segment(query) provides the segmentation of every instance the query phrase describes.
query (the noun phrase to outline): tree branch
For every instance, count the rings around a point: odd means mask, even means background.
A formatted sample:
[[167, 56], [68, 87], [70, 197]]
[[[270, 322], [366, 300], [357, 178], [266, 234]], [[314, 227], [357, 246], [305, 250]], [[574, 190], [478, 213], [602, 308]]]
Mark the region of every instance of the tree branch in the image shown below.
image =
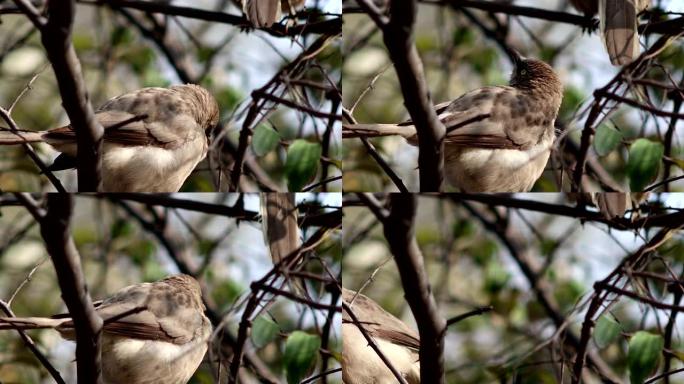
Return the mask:
[[79, 255], [72, 237], [69, 231], [69, 224], [72, 214], [73, 203], [71, 194], [47, 194], [47, 206], [44, 214], [38, 214], [40, 209], [29, 195], [16, 195], [39, 222], [41, 234], [45, 242], [46, 248], [53, 262], [63, 298], [73, 322], [76, 335], [76, 355], [78, 384], [99, 384], [103, 383], [101, 375], [101, 347], [100, 338], [102, 330], [103, 321], [96, 312], [89, 294], [81, 266]]
[[419, 145], [419, 160], [420, 188], [421, 192], [438, 192], [442, 190], [444, 161], [443, 155], [444, 147], [443, 140], [446, 130], [444, 126], [438, 118], [433, 106], [423, 71], [423, 66], [413, 40], [413, 31], [417, 9], [417, 0], [392, 0], [390, 4], [390, 17], [388, 22], [384, 23], [377, 10], [371, 6], [369, 0], [359, 0], [359, 4], [376, 23], [383, 32], [383, 38], [396, 71], [404, 98], [404, 103], [416, 128]]
[[[78, 0], [79, 3], [91, 5], [105, 5], [111, 8], [116, 9], [126, 8], [161, 14], [178, 16], [232, 25], [242, 28], [253, 28], [253, 24], [243, 17], [221, 12], [209, 11], [191, 7], [175, 6], [162, 2], [153, 2], [133, 0], [100, 0], [92, 1]], [[275, 37], [292, 37], [310, 34], [336, 34], [341, 32], [342, 22], [342, 17], [338, 17], [329, 19], [291, 26], [290, 27], [277, 23], [268, 28], [261, 28], [259, 29]]]
[[446, 320], [439, 314], [425, 268], [423, 257], [415, 238], [415, 217], [417, 206], [416, 196], [407, 194], [391, 194], [390, 199], [391, 206], [389, 215], [383, 223], [384, 227], [384, 233], [398, 268], [403, 286], [406, 299], [416, 320], [420, 337], [420, 373], [422, 382], [439, 384], [445, 382], [444, 359], [444, 338], [446, 331]]
[[75, 15], [75, 0], [63, 1], [51, 1], [47, 3], [49, 18], [43, 23], [40, 16], [27, 0], [15, 0], [15, 4], [31, 19], [36, 27], [40, 30], [42, 41], [56, 76], [64, 108], [70, 120], [70, 124], [76, 133], [77, 145], [77, 156], [78, 186], [79, 191], [94, 192], [100, 189], [101, 183], [101, 162], [103, 127], [96, 119], [88, 98], [79, 60], [71, 41], [72, 26]]

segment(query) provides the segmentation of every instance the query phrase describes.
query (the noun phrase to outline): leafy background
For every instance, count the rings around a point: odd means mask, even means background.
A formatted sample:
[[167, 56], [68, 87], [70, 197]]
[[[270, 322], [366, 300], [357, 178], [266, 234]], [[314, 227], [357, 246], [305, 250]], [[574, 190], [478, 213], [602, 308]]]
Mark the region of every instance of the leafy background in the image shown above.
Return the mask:
[[[245, 29], [232, 25], [179, 17], [147, 16], [141, 12], [124, 8], [125, 13], [107, 7], [80, 4], [77, 9], [73, 38], [92, 105], [96, 108], [110, 98], [142, 87], [165, 86], [182, 83], [182, 79], [166, 55], [172, 56], [200, 84], [210, 90], [220, 105], [222, 127], [236, 147], [245, 108], [251, 99], [251, 92], [267, 83], [280, 69], [302, 52], [302, 46], [308, 46], [318, 36], [274, 37], [262, 31]], [[38, 75], [29, 92], [23, 96], [14, 110], [13, 117], [21, 129], [44, 130], [68, 124], [68, 119], [62, 108], [55, 78], [40, 41], [40, 37], [26, 17], [20, 14], [1, 14], [0, 19], [0, 104], [7, 109], [34, 76]], [[297, 140], [308, 142], [320, 149], [327, 120], [317, 119], [283, 106], [276, 106], [276, 110], [256, 131], [271, 131], [269, 142], [256, 141], [248, 150], [256, 155], [257, 163], [280, 189], [312, 183], [327, 168], [327, 177], [341, 175], [339, 122], [334, 123], [327, 161], [321, 162], [320, 157], [300, 165], [307, 168], [305, 174], [293, 176], [294, 186], [290, 182], [287, 163], [289, 145]], [[48, 182], [19, 146], [1, 146], [0, 151], [0, 189], [8, 191], [32, 191], [53, 190]], [[340, 52], [341, 41], [337, 39], [316, 56], [317, 66], [306, 71], [303, 79], [325, 84], [324, 72], [339, 89], [342, 63]], [[210, 165], [206, 159], [198, 167], [181, 191], [208, 192], [217, 190], [209, 171]], [[173, 6], [184, 6], [241, 15], [241, 11], [230, 1], [213, 0], [191, 1], [172, 1]], [[164, 52], [131, 22], [130, 16], [145, 26], [149, 33], [163, 34], [152, 29], [150, 19], [164, 26], [164, 40], [170, 52]], [[308, 88], [303, 96], [315, 108], [328, 113], [331, 109], [331, 103], [324, 91]], [[341, 13], [339, 0], [307, 1], [307, 9], [335, 15]], [[45, 144], [35, 145], [41, 156], [48, 165], [58, 153]], [[75, 190], [75, 172], [58, 172], [68, 190]], [[341, 182], [328, 183], [330, 191], [341, 190]], [[259, 190], [255, 184], [249, 191]]]
[[[448, 319], [482, 306], [494, 306], [491, 312], [465, 320], [449, 328], [445, 340], [446, 383], [558, 383], [559, 368], [551, 363], [562, 361], [572, 363], [575, 354], [568, 350], [564, 356], [553, 337], [556, 328], [506, 247], [491, 230], [487, 229], [462, 206], [444, 195], [419, 197], [416, 222], [416, 238], [424, 257], [431, 288], [441, 315]], [[499, 214], [508, 220], [515, 241], [521, 244], [527, 262], [539, 270], [540, 284], [568, 323], [568, 328], [578, 336], [586, 306], [579, 307], [593, 290], [593, 283], [603, 278], [619, 264], [622, 258], [639, 248], [656, 230], [621, 231], [602, 224], [537, 212], [496, 207]], [[356, 290], [369, 283], [362, 292], [415, 329], [415, 323], [404, 297], [399, 274], [379, 224], [366, 207], [344, 206], [343, 279], [346, 288]], [[671, 311], [653, 311], [653, 307], [623, 298], [599, 321], [590, 344], [613, 370], [629, 381], [629, 366], [641, 357], [655, 359], [640, 371], [651, 377], [654, 365], [662, 369], [662, 344], [664, 328]], [[681, 230], [657, 249], [657, 260], [645, 271], [666, 274], [670, 271], [681, 280], [684, 268], [684, 234]], [[684, 368], [684, 318], [678, 316], [671, 351], [674, 355], [671, 370]], [[667, 207], [673, 212], [684, 208], [684, 197], [680, 194], [650, 196], [649, 205]], [[515, 198], [556, 204], [575, 205], [564, 196], [559, 194], [517, 194]], [[673, 298], [664, 284], [648, 284], [654, 299], [671, 305]], [[670, 377], [670, 383], [684, 383], [684, 376], [681, 372]], [[569, 382], [570, 371], [566, 369], [563, 377]], [[484, 208], [479, 204], [469, 202], [474, 208]]]
[[[228, 325], [228, 330], [235, 335], [251, 282], [263, 277], [273, 266], [258, 222], [239, 222], [232, 218], [182, 210], [172, 209], [167, 212], [169, 221], [167, 237], [172, 239], [175, 251], [188, 263], [202, 268], [200, 275], [206, 285], [205, 296]], [[83, 267], [91, 296], [97, 300], [125, 286], [145, 281], [154, 281], [179, 271], [178, 266], [155, 237], [127, 215], [117, 204], [104, 199], [76, 196], [72, 232], [83, 261]], [[23, 281], [32, 273], [30, 281], [20, 289], [10, 306], [17, 316], [47, 316], [66, 312], [54, 272], [36, 225], [26, 211], [19, 207], [0, 207], [0, 299], [7, 302]], [[311, 374], [310, 365], [315, 364], [317, 374], [320, 367], [320, 329], [327, 315], [326, 311], [312, 311], [287, 299], [277, 298], [274, 306], [260, 316], [247, 343], [277, 377], [296, 376], [300, 379]], [[52, 379], [13, 331], [2, 331], [0, 335], [0, 383], [52, 383]], [[75, 382], [76, 366], [74, 361], [75, 343], [63, 340], [54, 330], [36, 330], [29, 333], [67, 382]], [[332, 273], [340, 274], [340, 239], [338, 233], [331, 232], [326, 240], [316, 247], [315, 254], [326, 262]], [[340, 194], [297, 194], [297, 203], [309, 203], [315, 206], [340, 207]], [[236, 194], [178, 194], [179, 198], [233, 206], [237, 199]], [[328, 369], [338, 367], [337, 358], [341, 350], [339, 330], [340, 320], [338, 315], [333, 324], [328, 348], [332, 354]], [[214, 383], [215, 364], [208, 364], [209, 353], [190, 383]], [[244, 195], [245, 210], [259, 211], [259, 199], [257, 194]], [[330, 303], [330, 295], [317, 283], [312, 285], [317, 302]], [[310, 262], [304, 270], [324, 276], [319, 262]], [[328, 383], [341, 383], [340, 374], [328, 375]], [[307, 237], [316, 229], [310, 228], [303, 233]], [[297, 361], [287, 361], [298, 355]], [[226, 380], [224, 366], [222, 382]]]
[[[478, 26], [462, 13], [441, 2], [432, 4], [419, 3], [415, 37], [416, 46], [423, 62], [425, 74], [434, 104], [454, 99], [466, 92], [483, 86], [507, 84], [512, 68], [510, 61], [493, 40], [485, 36]], [[588, 34], [578, 26], [531, 18], [497, 14], [499, 24], [508, 24], [508, 43], [526, 56], [542, 59], [553, 66], [565, 87], [563, 101], [557, 121], [566, 130], [569, 140], [578, 143], [594, 90], [605, 85], [621, 69], [611, 65], [598, 33]], [[682, 175], [684, 152], [682, 129], [675, 130], [671, 158], [662, 157], [663, 142], [669, 119], [657, 117], [629, 106], [621, 105], [598, 129], [590, 154], [596, 153], [600, 164], [626, 190], [639, 191], [653, 183], [666, 165], [672, 166], [672, 176]], [[345, 59], [343, 70], [344, 106], [349, 109], [358, 102], [353, 115], [359, 123], [397, 123], [408, 118], [398, 81], [381, 36], [368, 16], [361, 14], [345, 14], [343, 55]], [[369, 155], [359, 139], [344, 139], [344, 185], [346, 191], [397, 191], [394, 185]], [[412, 192], [418, 190], [417, 147], [410, 146], [401, 137], [388, 137], [370, 140]], [[656, 64], [648, 74], [649, 79], [668, 83], [672, 81], [681, 87], [684, 67], [684, 42], [677, 39], [655, 59]], [[557, 149], [533, 192], [569, 191], [568, 174], [564, 173], [560, 186], [559, 159], [565, 157]], [[513, 4], [579, 14], [566, 0], [522, 0]], [[672, 112], [673, 104], [663, 92], [649, 88], [649, 96], [658, 109]], [[681, 1], [653, 1], [650, 8], [674, 12], [684, 12]], [[473, 9], [467, 10], [490, 29], [496, 26], [487, 13]], [[684, 183], [680, 180], [670, 184], [672, 191], [682, 191]], [[640, 39], [653, 43], [657, 35]], [[628, 97], [640, 99], [629, 92]], [[675, 125], [682, 127], [681, 118]]]

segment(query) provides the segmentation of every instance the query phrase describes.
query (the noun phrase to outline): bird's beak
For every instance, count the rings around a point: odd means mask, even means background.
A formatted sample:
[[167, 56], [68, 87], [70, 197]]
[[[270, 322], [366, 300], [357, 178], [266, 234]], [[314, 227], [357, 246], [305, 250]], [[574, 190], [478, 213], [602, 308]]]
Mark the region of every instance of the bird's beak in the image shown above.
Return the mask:
[[513, 63], [516, 68], [518, 67], [521, 62], [525, 59], [518, 51], [512, 48], [510, 48], [507, 52]]

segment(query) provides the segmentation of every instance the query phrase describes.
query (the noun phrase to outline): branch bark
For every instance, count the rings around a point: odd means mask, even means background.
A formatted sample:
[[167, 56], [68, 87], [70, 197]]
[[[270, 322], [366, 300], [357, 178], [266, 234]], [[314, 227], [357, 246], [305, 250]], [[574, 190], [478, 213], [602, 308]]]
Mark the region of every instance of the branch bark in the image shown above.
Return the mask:
[[[637, 271], [641, 269], [646, 265], [651, 254], [672, 235], [674, 229], [666, 228], [661, 230], [651, 239], [634, 253], [624, 258], [618, 266], [605, 278], [594, 285], [594, 292], [583, 322], [577, 352], [572, 371], [572, 384], [579, 383], [588, 351], [588, 346], [595, 323], [595, 319], [607, 300], [610, 291], [605, 288], [611, 285], [611, 281], [613, 287], [618, 284], [627, 270], [632, 271]], [[681, 222], [677, 228], [681, 228]]]
[[15, 0], [15, 4], [29, 17], [41, 34], [41, 39], [56, 76], [64, 108], [76, 133], [77, 143], [77, 156], [78, 186], [79, 191], [94, 192], [101, 187], [101, 165], [102, 141], [104, 129], [96, 119], [88, 98], [87, 92], [81, 70], [80, 62], [77, 56], [71, 40], [72, 27], [75, 16], [75, 0], [61, 1], [51, 1], [47, 3], [49, 17], [45, 20], [27, 0]]
[[440, 384], [445, 382], [444, 369], [444, 338], [446, 331], [446, 320], [439, 314], [435, 300], [432, 293], [424, 263], [423, 256], [417, 244], [414, 227], [417, 202], [415, 195], [401, 194], [394, 194], [390, 196], [391, 207], [387, 219], [383, 222], [385, 235], [398, 268], [407, 301], [415, 318], [419, 331], [421, 344], [419, 353], [420, 359], [421, 382]]
[[52, 260], [65, 304], [73, 321], [76, 334], [76, 355], [78, 384], [102, 384], [101, 369], [101, 347], [100, 338], [102, 330], [103, 321], [96, 312], [89, 294], [81, 266], [79, 254], [69, 231], [69, 226], [73, 205], [72, 196], [68, 194], [48, 194], [46, 198], [47, 202], [47, 209], [43, 212], [29, 195], [16, 195], [40, 224], [40, 230], [48, 252]]
[[446, 132], [445, 127], [438, 118], [433, 106], [425, 78], [422, 63], [413, 40], [413, 32], [417, 10], [417, 0], [392, 0], [390, 4], [390, 16], [388, 20], [367, 0], [357, 2], [376, 23], [383, 32], [383, 38], [396, 71], [404, 98], [404, 103], [416, 128], [419, 145], [419, 164], [420, 188], [421, 192], [440, 192], [443, 186], [444, 150], [443, 138]]

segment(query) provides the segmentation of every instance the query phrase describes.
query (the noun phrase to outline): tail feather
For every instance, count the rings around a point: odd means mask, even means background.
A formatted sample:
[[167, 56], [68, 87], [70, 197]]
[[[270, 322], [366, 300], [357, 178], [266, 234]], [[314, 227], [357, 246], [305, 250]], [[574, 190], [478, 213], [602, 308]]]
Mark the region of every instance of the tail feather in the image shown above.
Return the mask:
[[5, 330], [18, 329], [22, 330], [31, 329], [59, 328], [62, 324], [70, 321], [70, 318], [61, 319], [57, 319], [38, 317], [0, 317], [0, 330]]
[[41, 132], [19, 131], [18, 132], [6, 130], [0, 130], [0, 145], [12, 145], [44, 141]]
[[630, 62], [638, 55], [640, 50], [637, 29], [637, 5], [634, 3], [640, 0], [599, 0], [599, 15], [603, 40], [607, 50], [610, 60], [613, 65], [624, 65]]
[[370, 137], [374, 137], [393, 136], [398, 135], [408, 139], [415, 136], [416, 132], [414, 126], [402, 126], [394, 124], [343, 124], [343, 129], [342, 134], [343, 138]]
[[258, 27], [269, 27], [277, 21], [280, 16], [281, 1], [276, 0], [244, 0], [243, 11], [248, 19], [248, 20]]

